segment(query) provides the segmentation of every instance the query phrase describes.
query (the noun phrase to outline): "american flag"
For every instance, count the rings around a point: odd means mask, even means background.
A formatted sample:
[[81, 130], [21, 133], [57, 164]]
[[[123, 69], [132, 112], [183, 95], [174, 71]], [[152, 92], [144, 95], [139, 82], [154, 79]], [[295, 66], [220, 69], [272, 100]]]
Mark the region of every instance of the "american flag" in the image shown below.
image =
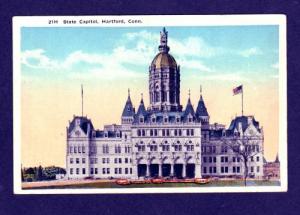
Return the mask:
[[233, 89], [233, 95], [235, 95], [239, 94], [243, 92], [243, 85], [241, 85]]

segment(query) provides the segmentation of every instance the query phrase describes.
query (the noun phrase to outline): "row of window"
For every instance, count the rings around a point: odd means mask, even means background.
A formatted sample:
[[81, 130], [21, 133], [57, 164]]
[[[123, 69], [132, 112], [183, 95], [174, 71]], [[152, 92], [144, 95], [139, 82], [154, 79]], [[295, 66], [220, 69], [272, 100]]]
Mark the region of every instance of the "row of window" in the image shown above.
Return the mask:
[[[98, 174], [98, 168], [90, 168], [90, 174]], [[102, 168], [102, 174], [110, 174], [110, 168]], [[117, 174], [122, 174], [122, 168], [114, 168], [114, 173]], [[127, 174], [132, 174], [132, 168], [124, 168], [124, 173]], [[86, 168], [81, 168], [81, 174], [85, 175], [86, 173]], [[78, 175], [80, 174], [80, 168], [76, 168], [75, 170], [75, 174]], [[70, 168], [70, 175], [73, 175], [74, 173], [74, 169], [72, 168]]]
[[86, 151], [85, 150], [85, 146], [70, 146], [69, 149], [69, 151], [67, 152], [72, 153], [85, 153]]
[[[203, 167], [203, 173], [217, 173], [217, 167]], [[240, 173], [241, 171], [241, 170], [240, 166], [233, 166], [232, 169], [232, 173]], [[229, 171], [229, 167], [227, 166], [224, 166], [220, 167], [220, 172], [223, 173], [228, 173]], [[256, 166], [256, 172], [259, 173], [260, 169], [260, 167], [258, 166]], [[250, 171], [252, 173], [254, 173], [254, 168], [255, 167], [251, 166]]]
[[[144, 145], [138, 145], [137, 148], [138, 148], [138, 152], [145, 152], [146, 150], [146, 146]], [[170, 152], [170, 146], [169, 144], [167, 145], [162, 145], [162, 151], [168, 152], [169, 150]], [[153, 152], [158, 151], [158, 146], [156, 145], [150, 145], [150, 151]], [[194, 151], [194, 145], [186, 145], [186, 151]], [[174, 150], [177, 151], [182, 151], [182, 145], [174, 145]]]
[[[98, 158], [90, 158], [90, 164], [97, 164], [98, 162]], [[105, 163], [109, 164], [110, 162], [110, 158], [102, 158], [102, 163], [105, 164]], [[114, 158], [114, 163], [122, 163], [122, 158]], [[132, 159], [130, 158], [124, 158], [124, 163], [132, 163]], [[76, 164], [80, 164], [80, 158], [75, 158], [75, 162]], [[82, 164], [85, 164], [86, 163], [86, 159], [84, 158], [82, 158], [81, 161]], [[74, 162], [74, 158], [70, 158], [70, 164], [73, 164]]]
[[[203, 157], [203, 163], [216, 163], [216, 157]], [[226, 156], [221, 156], [221, 163], [225, 163], [229, 162], [229, 158]], [[239, 157], [232, 157], [232, 162], [240, 162], [241, 160], [241, 158]], [[258, 155], [256, 158], [257, 163], [258, 162], [260, 161], [260, 157]], [[252, 155], [250, 160], [253, 162], [254, 162], [254, 158]]]
[[[202, 146], [201, 148], [201, 152], [204, 154], [216, 153], [217, 149], [217, 147], [215, 146]], [[250, 152], [259, 152], [259, 146], [257, 145], [250, 145], [245, 148]], [[227, 153], [229, 150], [227, 146], [222, 146], [221, 149], [221, 153]]]
[[155, 129], [151, 129], [147, 130], [143, 129], [138, 129], [137, 132], [137, 136], [182, 136], [185, 131], [185, 133], [186, 136], [194, 136], [194, 129], [173, 129], [175, 130], [167, 129], [160, 129], [162, 130]]
[[[102, 153], [105, 154], [109, 154], [109, 146], [108, 144], [104, 144], [103, 146], [102, 144]], [[118, 154], [122, 153], [122, 147], [119, 145], [115, 145], [114, 150], [115, 153]], [[131, 153], [132, 149], [133, 148], [129, 146], [125, 146], [124, 149], [124, 153]], [[92, 154], [96, 154], [97, 152], [97, 148], [98, 147], [94, 146], [89, 147], [91, 148], [91, 152]]]

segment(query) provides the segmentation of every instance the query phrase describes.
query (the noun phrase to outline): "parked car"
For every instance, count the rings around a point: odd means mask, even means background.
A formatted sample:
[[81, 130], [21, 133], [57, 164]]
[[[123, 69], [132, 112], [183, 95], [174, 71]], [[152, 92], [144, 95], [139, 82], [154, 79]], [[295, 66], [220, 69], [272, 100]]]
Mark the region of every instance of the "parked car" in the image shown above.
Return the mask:
[[130, 183], [131, 182], [127, 179], [118, 179], [117, 181], [116, 179], [116, 184], [121, 185], [129, 185]]
[[194, 181], [195, 183], [200, 184], [204, 184], [209, 183], [209, 179], [199, 178], [195, 178]]

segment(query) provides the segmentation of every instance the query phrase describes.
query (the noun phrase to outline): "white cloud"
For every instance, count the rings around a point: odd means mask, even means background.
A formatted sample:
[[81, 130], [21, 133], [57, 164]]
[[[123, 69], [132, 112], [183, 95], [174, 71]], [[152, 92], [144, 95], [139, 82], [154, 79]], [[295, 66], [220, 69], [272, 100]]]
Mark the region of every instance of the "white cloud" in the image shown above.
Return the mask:
[[58, 66], [58, 62], [52, 60], [45, 55], [45, 51], [42, 49], [37, 49], [33, 50], [27, 50], [21, 53], [21, 63], [29, 67], [34, 68], [42, 68], [46, 69], [59, 67]]
[[253, 47], [239, 52], [237, 53], [242, 56], [247, 58], [251, 56], [257, 55], [261, 55], [262, 53], [261, 49], [257, 47]]
[[206, 80], [219, 81], [223, 81], [240, 82], [246, 82], [249, 80], [243, 76], [239, 75], [241, 74], [233, 73], [230, 73], [226, 74], [220, 74], [208, 75], [201, 77]]
[[203, 63], [202, 61], [198, 60], [194, 60], [180, 59], [179, 61], [181, 66], [186, 70], [187, 69], [197, 70], [201, 72], [210, 72], [211, 70], [211, 68], [210, 68]]

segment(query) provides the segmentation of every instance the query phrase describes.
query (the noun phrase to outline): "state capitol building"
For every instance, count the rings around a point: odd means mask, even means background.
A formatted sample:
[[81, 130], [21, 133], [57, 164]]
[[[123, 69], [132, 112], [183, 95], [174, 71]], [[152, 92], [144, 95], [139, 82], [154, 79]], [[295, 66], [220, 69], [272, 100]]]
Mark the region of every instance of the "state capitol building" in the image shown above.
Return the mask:
[[243, 177], [244, 172], [243, 157], [238, 153], [228, 146], [247, 137], [247, 144], [246, 149], [255, 152], [247, 161], [249, 177], [258, 178], [263, 178], [263, 144], [264, 136], [262, 128], [253, 116], [239, 116], [232, 120], [228, 128], [216, 123], [210, 125], [210, 117], [201, 92], [195, 110], [189, 97], [184, 109], [180, 100], [180, 67], [176, 62], [173, 56], [169, 53], [170, 49], [168, 45], [168, 32], [163, 28], [160, 37], [159, 53], [153, 59], [149, 67], [149, 87], [150, 105], [146, 108], [142, 97], [137, 110], [133, 107], [129, 93], [121, 117], [121, 124], [105, 125], [102, 131], [94, 128], [91, 120], [83, 116], [74, 116], [67, 128], [67, 147], [66, 156], [67, 178], [72, 179], [82, 179], [87, 177], [98, 178], [125, 178], [134, 179], [146, 177], [202, 178], [209, 177]]

